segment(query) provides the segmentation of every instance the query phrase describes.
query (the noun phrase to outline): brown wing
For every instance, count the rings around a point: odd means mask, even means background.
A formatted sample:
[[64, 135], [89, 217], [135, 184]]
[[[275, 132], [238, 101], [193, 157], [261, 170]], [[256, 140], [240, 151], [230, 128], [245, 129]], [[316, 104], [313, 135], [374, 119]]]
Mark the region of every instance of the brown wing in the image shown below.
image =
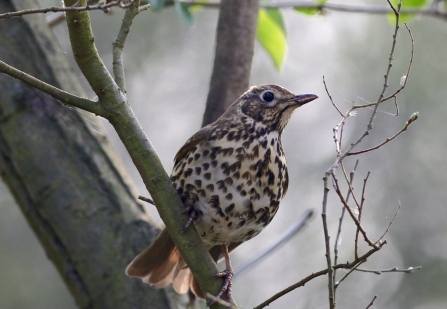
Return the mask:
[[209, 125], [204, 127], [196, 133], [190, 138], [187, 141], [180, 149], [177, 153], [174, 159], [175, 165], [189, 152], [197, 145], [208, 137], [212, 130], [212, 127]]

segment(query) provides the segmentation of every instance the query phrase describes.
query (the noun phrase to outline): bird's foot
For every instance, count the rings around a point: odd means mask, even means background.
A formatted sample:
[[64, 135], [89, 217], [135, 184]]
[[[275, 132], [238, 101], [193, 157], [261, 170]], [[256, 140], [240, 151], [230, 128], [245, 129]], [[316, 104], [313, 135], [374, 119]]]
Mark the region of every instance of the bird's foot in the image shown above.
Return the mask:
[[195, 225], [199, 223], [201, 219], [201, 217], [199, 211], [195, 210], [193, 206], [187, 206], [183, 211], [182, 213], [188, 213], [188, 217], [187, 221], [183, 227], [183, 230], [186, 231], [193, 221]]
[[[215, 297], [218, 298], [222, 298], [223, 293], [226, 293], [226, 299], [229, 303], [230, 302], [232, 294], [232, 279], [234, 275], [234, 272], [232, 268], [230, 268], [216, 274], [215, 277], [219, 277], [224, 278], [224, 282], [219, 292]], [[209, 306], [213, 305], [216, 301], [212, 301], [207, 304]]]

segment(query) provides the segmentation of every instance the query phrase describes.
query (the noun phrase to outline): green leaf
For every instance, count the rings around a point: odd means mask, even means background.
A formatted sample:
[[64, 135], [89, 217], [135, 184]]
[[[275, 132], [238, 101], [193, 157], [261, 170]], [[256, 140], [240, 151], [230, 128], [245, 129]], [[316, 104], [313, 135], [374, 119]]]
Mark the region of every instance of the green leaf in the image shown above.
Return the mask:
[[316, 0], [315, 2], [318, 4], [323, 5], [328, 1], [326, 0]]
[[165, 0], [150, 0], [149, 2], [151, 5], [151, 10], [155, 12], [161, 11], [164, 8]]
[[[421, 8], [427, 4], [427, 0], [403, 0], [402, 3], [401, 7], [404, 8]], [[400, 24], [405, 23], [410, 21], [415, 17], [414, 14], [400, 14], [399, 18], [399, 22]], [[388, 13], [388, 19], [390, 23], [394, 25], [396, 22], [396, 17], [394, 13], [390, 13], [389, 15]], [[398, 4], [400, 0], [393, 0], [391, 1], [395, 8], [397, 9]]]
[[190, 25], [191, 27], [194, 22], [194, 20], [193, 16], [189, 10], [188, 6], [184, 3], [180, 2], [177, 0], [175, 0], [175, 6], [177, 14], [183, 24], [189, 27]]
[[302, 13], [306, 15], [312, 16], [317, 14], [320, 13], [320, 10], [316, 8], [294, 8], [294, 10], [300, 13]]
[[[195, 5], [191, 5], [189, 6], [189, 10], [191, 13], [195, 13], [199, 12], [203, 10], [203, 6], [199, 4]], [[196, 0], [195, 2], [207, 3], [210, 1], [208, 0]]]
[[284, 59], [287, 47], [286, 33], [283, 20], [282, 15], [278, 9], [264, 9], [260, 8], [258, 18], [257, 39], [269, 55], [275, 66], [279, 71]]

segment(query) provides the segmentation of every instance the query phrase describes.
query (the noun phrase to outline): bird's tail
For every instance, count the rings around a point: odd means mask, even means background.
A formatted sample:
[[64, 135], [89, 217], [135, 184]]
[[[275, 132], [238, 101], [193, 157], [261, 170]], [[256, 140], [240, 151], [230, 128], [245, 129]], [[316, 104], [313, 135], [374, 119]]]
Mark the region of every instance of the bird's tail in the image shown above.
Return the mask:
[[141, 278], [143, 282], [150, 284], [158, 288], [162, 288], [172, 283], [175, 291], [182, 294], [187, 292], [190, 287], [197, 296], [203, 298], [203, 294], [198, 285], [190, 270], [182, 259], [180, 254], [171, 237], [165, 228], [154, 242], [134, 259], [126, 268], [126, 273], [128, 276]]

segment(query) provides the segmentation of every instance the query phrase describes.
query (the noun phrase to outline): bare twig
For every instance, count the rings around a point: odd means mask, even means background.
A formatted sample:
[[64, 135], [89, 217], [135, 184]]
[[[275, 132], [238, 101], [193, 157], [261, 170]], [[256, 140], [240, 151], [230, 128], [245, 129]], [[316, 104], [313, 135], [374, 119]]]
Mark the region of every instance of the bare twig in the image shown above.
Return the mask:
[[411, 116], [404, 126], [401, 130], [391, 137], [388, 138], [384, 141], [378, 145], [375, 146], [367, 149], [355, 152], [351, 152], [347, 153], [347, 156], [356, 155], [369, 152], [373, 150], [375, 150], [383, 146], [394, 139], [402, 133], [406, 131], [411, 123], [412, 123], [418, 119], [419, 114], [420, 113], [416, 112], [411, 115]]
[[322, 217], [324, 233], [325, 245], [326, 252], [325, 252], [327, 267], [328, 276], [329, 304], [329, 308], [331, 309], [335, 308], [335, 303], [334, 286], [333, 282], [334, 280], [332, 264], [331, 260], [330, 247], [330, 238], [328, 230], [327, 221], [326, 211], [327, 203], [327, 198], [329, 190], [328, 183], [327, 185], [328, 177], [331, 175], [327, 173], [324, 178], [324, 193], [322, 209]]
[[394, 215], [387, 228], [383, 234], [379, 239], [378, 241], [379, 243], [388, 232], [390, 228], [397, 216], [401, 207], [401, 203], [399, 201], [399, 205]]
[[[329, 270], [327, 268], [320, 271], [313, 273], [305, 278], [283, 290], [274, 295], [265, 301], [261, 304], [255, 307], [254, 309], [261, 309], [270, 305], [274, 301], [278, 299], [288, 293], [304, 285], [311, 280], [317, 277], [328, 274]], [[379, 244], [377, 248], [373, 248], [371, 249], [363, 255], [351, 262], [343, 263], [335, 265], [331, 268], [336, 269], [350, 269], [356, 267], [360, 262], [360, 264], [367, 260], [370, 256], [381, 249], [381, 248], [388, 242], [384, 241]]]
[[[345, 207], [342, 207], [341, 211], [340, 220], [339, 218], [338, 223], [337, 236], [335, 237], [334, 252], [334, 264], [337, 264], [338, 260], [338, 246], [341, 234], [341, 229], [345, 212], [346, 211]], [[346, 195], [346, 202], [350, 201], [349, 200], [350, 195], [354, 193], [352, 189], [352, 184], [354, 180], [354, 178], [355, 172], [359, 163], [359, 159], [355, 163], [354, 168], [349, 174], [349, 180], [346, 179], [347, 182], [349, 186], [348, 192]], [[334, 298], [336, 297], [335, 290], [337, 287], [337, 283], [335, 283], [337, 272], [335, 269], [333, 274], [334, 280], [333, 278], [334, 286]], [[343, 172], [346, 178], [346, 175], [345, 170], [343, 165], [341, 161]]]
[[360, 262], [347, 273], [342, 277], [339, 281], [335, 282], [335, 284], [334, 288], [337, 289], [340, 284], [361, 265], [366, 262], [366, 259]]
[[[402, 91], [405, 87], [408, 79], [408, 77], [410, 74], [411, 69], [414, 56], [414, 41], [411, 30], [408, 27], [406, 23], [404, 24], [409, 34], [411, 41], [411, 46], [412, 46], [411, 50], [411, 54], [409, 63], [406, 75], [401, 79], [401, 87], [398, 89], [392, 94], [382, 99], [382, 102], [386, 101], [391, 98], [393, 98], [396, 100], [396, 97], [398, 93]], [[394, 103], [397, 104], [396, 102]]]
[[345, 207], [350, 215], [355, 224], [362, 234], [366, 242], [371, 246], [375, 248], [379, 245], [372, 242], [367, 235], [366, 231], [363, 228], [360, 223], [358, 219], [352, 211], [348, 204], [346, 202], [339, 188], [338, 181], [338, 180], [333, 172], [331, 173], [333, 180], [333, 186], [342, 203]]
[[[133, 20], [139, 13], [142, 9], [139, 7], [139, 1], [133, 3], [134, 5], [129, 6], [126, 11], [116, 40], [112, 43], [113, 51], [113, 72], [115, 81], [123, 93], [126, 93], [125, 80], [124, 68], [123, 57], [122, 57], [125, 45]], [[143, 6], [146, 8], [149, 6]]]
[[155, 206], [155, 204], [153, 200], [151, 199], [140, 195], [139, 197], [138, 195], [138, 199], [139, 199], [146, 202], [151, 204]]
[[0, 14], [0, 19], [15, 17], [18, 17], [26, 15], [39, 13], [58, 12], [71, 12], [75, 11], [79, 12], [81, 11], [100, 10], [107, 11], [109, 8], [114, 7], [129, 8], [136, 0], [131, 0], [125, 3], [123, 0], [115, 0], [107, 3], [90, 6], [90, 5], [78, 7], [76, 2], [75, 6], [63, 7], [52, 7], [36, 9], [20, 10], [21, 11], [9, 12]]
[[[370, 174], [370, 171], [368, 171], [366, 177], [365, 177], [362, 190], [361, 201], [359, 209], [359, 218], [358, 216], [359, 222], [361, 221], [361, 217], [363, 210], [363, 208], [365, 197], [366, 184]], [[357, 228], [355, 236], [355, 241], [354, 252], [356, 259], [358, 256], [358, 243], [359, 229]]]
[[372, 300], [369, 304], [365, 309], [368, 309], [373, 306], [374, 302], [378, 297], [379, 296], [375, 295]]
[[330, 94], [325, 81], [325, 77], [323, 75], [323, 83], [325, 87], [326, 92], [332, 104], [336, 110], [337, 110], [340, 115], [340, 116], [344, 117], [344, 114], [342, 113], [334, 102], [331, 95]]
[[206, 294], [207, 298], [208, 298], [214, 302], [222, 305], [228, 308], [237, 308], [234, 306], [229, 302], [225, 301], [222, 299], [217, 297], [212, 294], [207, 292]]
[[412, 273], [418, 271], [422, 269], [422, 266], [418, 266], [414, 267], [409, 267], [405, 269], [400, 269], [396, 267], [395, 267], [388, 269], [376, 270], [364, 269], [356, 268], [355, 270], [357, 271], [369, 273], [373, 273], [377, 275], [381, 275], [383, 273], [395, 273], [399, 272], [406, 273]]

